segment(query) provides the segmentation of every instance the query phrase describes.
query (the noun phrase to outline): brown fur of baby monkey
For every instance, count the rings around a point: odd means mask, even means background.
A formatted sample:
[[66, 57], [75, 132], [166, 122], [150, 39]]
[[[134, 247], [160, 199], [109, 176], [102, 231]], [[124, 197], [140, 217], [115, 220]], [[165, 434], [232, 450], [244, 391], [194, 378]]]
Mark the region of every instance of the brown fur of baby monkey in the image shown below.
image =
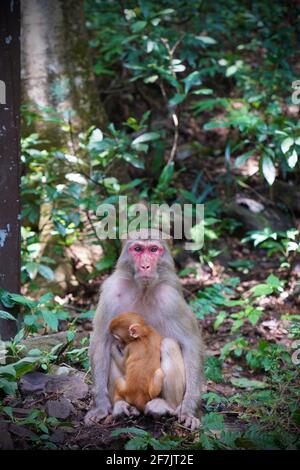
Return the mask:
[[126, 312], [120, 314], [111, 321], [109, 328], [111, 333], [121, 344], [125, 346], [125, 379], [121, 378], [116, 380], [115, 388], [114, 401], [123, 400], [136, 407], [138, 410], [143, 411], [146, 403], [159, 395], [162, 389], [164, 375], [160, 365], [160, 354], [162, 338], [154, 328], [146, 324], [142, 316], [132, 312]]

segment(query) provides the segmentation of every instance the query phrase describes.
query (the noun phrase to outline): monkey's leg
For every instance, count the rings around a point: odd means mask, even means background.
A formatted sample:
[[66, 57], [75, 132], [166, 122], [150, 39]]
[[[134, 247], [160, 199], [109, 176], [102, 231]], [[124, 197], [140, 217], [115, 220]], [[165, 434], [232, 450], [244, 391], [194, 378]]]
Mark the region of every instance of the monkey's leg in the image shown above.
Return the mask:
[[176, 341], [170, 338], [164, 338], [161, 345], [161, 368], [164, 374], [162, 390], [161, 394], [162, 398], [156, 398], [147, 403], [144, 412], [149, 415], [156, 417], [168, 414], [175, 415], [175, 410], [179, 405], [182, 402], [185, 390], [185, 369], [182, 354], [179, 346]]
[[151, 398], [152, 399], [156, 398], [161, 392], [163, 384], [164, 375], [162, 369], [160, 368], [156, 370], [153, 377], [150, 382], [149, 389], [149, 394]]
[[109, 395], [111, 400], [114, 404], [112, 414], [115, 417], [120, 417], [124, 415], [129, 416], [138, 416], [140, 413], [136, 408], [125, 401], [123, 393], [125, 389], [125, 382], [123, 370], [124, 370], [124, 357], [119, 350], [117, 346], [114, 343], [111, 350], [111, 362], [110, 367], [108, 387]]

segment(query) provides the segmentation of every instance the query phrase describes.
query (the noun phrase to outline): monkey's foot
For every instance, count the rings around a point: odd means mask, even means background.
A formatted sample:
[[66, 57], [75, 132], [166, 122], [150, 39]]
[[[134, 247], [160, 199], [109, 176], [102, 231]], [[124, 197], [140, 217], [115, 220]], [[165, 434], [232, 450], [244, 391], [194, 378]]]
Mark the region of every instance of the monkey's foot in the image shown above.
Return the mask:
[[136, 408], [125, 401], [123, 400], [119, 400], [114, 404], [113, 411], [112, 413], [113, 417], [118, 418], [125, 415], [126, 416], [138, 416], [141, 414], [140, 413], [137, 408]]
[[158, 418], [164, 415], [169, 415], [173, 416], [175, 414], [175, 410], [163, 399], [159, 398], [155, 398], [147, 403], [144, 410], [144, 414], [152, 416], [154, 418]]
[[91, 426], [97, 423], [108, 416], [109, 412], [110, 411], [105, 411], [101, 408], [94, 407], [96, 408], [91, 409], [86, 415], [84, 419], [85, 426]]
[[196, 417], [192, 414], [191, 413], [183, 412], [180, 405], [176, 410], [176, 414], [178, 418], [178, 420], [184, 427], [188, 428], [192, 431], [198, 430], [201, 424], [200, 419]]

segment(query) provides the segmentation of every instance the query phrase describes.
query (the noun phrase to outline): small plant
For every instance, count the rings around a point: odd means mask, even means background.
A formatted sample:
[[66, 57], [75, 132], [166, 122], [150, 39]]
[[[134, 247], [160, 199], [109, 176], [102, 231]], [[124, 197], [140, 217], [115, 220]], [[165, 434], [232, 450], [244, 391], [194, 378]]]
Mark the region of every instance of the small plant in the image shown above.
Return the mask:
[[271, 257], [275, 254], [279, 253], [286, 259], [292, 253], [300, 252], [300, 248], [299, 231], [296, 229], [290, 229], [285, 232], [279, 231], [280, 232], [273, 231], [269, 228], [265, 228], [264, 230], [258, 231], [253, 231], [249, 232], [247, 236], [241, 240], [243, 244], [249, 241], [253, 242], [254, 247], [258, 246], [266, 250], [267, 256]]
[[[39, 300], [33, 300], [18, 294], [10, 293], [0, 288], [0, 301], [2, 305], [9, 309], [13, 309], [17, 307], [21, 308], [24, 316], [24, 326], [25, 332], [36, 332], [40, 329], [45, 328], [49, 328], [50, 330], [57, 331], [59, 324], [59, 320], [65, 320], [69, 318], [69, 313], [62, 309], [61, 305], [53, 303], [53, 294], [49, 293], [42, 295]], [[13, 316], [2, 312], [2, 318], [6, 314], [6, 318], [10, 318], [13, 319]]]
[[130, 436], [129, 440], [125, 445], [125, 450], [145, 450], [149, 449], [160, 450], [168, 450], [175, 449], [179, 447], [181, 442], [181, 439], [177, 437], [172, 437], [165, 436], [159, 439], [153, 438], [152, 434], [140, 428], [132, 427], [126, 428], [120, 428], [111, 432], [112, 436], [117, 437], [123, 434], [126, 434]]
[[37, 447], [47, 449], [56, 449], [57, 447], [55, 444], [49, 441], [50, 433], [57, 428], [62, 425], [67, 423], [60, 422], [57, 418], [53, 417], [48, 417], [44, 410], [37, 409], [27, 410], [29, 411], [27, 416], [23, 418], [18, 418], [14, 416], [12, 407], [7, 406], [6, 407], [2, 407], [1, 411], [6, 414], [11, 421], [18, 426], [24, 426], [29, 428], [32, 432], [30, 439], [34, 447]]

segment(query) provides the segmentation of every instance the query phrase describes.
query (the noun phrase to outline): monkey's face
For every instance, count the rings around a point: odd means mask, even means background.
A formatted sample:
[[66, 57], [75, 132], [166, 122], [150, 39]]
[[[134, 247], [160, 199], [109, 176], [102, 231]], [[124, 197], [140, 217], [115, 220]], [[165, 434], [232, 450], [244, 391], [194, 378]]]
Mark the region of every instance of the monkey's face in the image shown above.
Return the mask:
[[114, 338], [122, 345], [128, 344], [130, 342], [141, 336], [143, 332], [144, 320], [140, 315], [132, 312], [125, 312], [120, 314], [112, 320], [109, 326], [109, 329]]
[[150, 241], [138, 240], [129, 245], [128, 252], [132, 259], [135, 272], [135, 277], [146, 280], [156, 279], [158, 276], [157, 267], [162, 257], [164, 252], [164, 248], [162, 244], [158, 241]]

